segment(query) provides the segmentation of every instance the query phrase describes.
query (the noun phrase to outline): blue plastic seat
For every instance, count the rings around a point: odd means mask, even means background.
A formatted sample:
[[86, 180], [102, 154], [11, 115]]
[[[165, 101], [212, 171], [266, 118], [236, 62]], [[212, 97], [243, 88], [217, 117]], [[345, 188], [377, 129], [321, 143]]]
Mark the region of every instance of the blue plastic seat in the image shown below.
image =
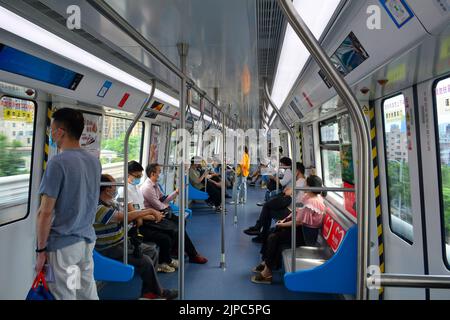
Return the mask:
[[[179, 216], [180, 208], [176, 205], [172, 203], [169, 204], [169, 205], [174, 215]], [[192, 216], [192, 210], [188, 208], [185, 208], [185, 217], [186, 219]]]
[[120, 262], [106, 257], [94, 250], [93, 252], [94, 266], [94, 279], [97, 281], [120, 282], [127, 282], [133, 279], [134, 273], [134, 267], [131, 265], [126, 265]]
[[357, 238], [358, 230], [357, 225], [353, 225], [347, 232], [343, 240], [336, 253], [328, 260], [318, 263], [319, 265], [315, 266], [311, 263], [310, 268], [305, 269], [294, 272], [289, 272], [284, 275], [285, 286], [290, 290], [300, 292], [314, 292], [325, 293], [348, 294], [352, 295], [356, 294], [357, 281]]
[[188, 199], [191, 200], [195, 200], [199, 201], [201, 200], [203, 201], [208, 199], [209, 197], [208, 193], [205, 192], [195, 188], [190, 184], [188, 186]]

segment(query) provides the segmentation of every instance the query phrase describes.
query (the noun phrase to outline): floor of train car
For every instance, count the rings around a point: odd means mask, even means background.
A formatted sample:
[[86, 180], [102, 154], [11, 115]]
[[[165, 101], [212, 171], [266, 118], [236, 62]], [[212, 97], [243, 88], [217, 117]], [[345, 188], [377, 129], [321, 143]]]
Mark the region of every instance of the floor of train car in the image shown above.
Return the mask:
[[[255, 284], [250, 281], [252, 274], [251, 269], [259, 263], [260, 257], [259, 253], [261, 245], [251, 241], [251, 237], [244, 234], [242, 230], [254, 224], [259, 215], [261, 208], [256, 205], [264, 196], [264, 191], [259, 188], [249, 187], [247, 204], [238, 206], [238, 224], [234, 225], [233, 221], [234, 211], [234, 205], [227, 205], [228, 213], [226, 217], [225, 231], [226, 249], [226, 270], [219, 268], [221, 251], [221, 215], [205, 208], [204, 204], [194, 205], [193, 215], [187, 223], [187, 231], [198, 251], [210, 261], [204, 265], [190, 264], [186, 258], [185, 269], [185, 300], [291, 300], [342, 299], [336, 295], [291, 292], [283, 285], [283, 270], [274, 272], [272, 285]], [[141, 283], [137, 276], [130, 283], [108, 283], [98, 290], [101, 299], [135, 299], [139, 296]], [[178, 288], [178, 272], [167, 274], [161, 273], [157, 274], [164, 288]]]

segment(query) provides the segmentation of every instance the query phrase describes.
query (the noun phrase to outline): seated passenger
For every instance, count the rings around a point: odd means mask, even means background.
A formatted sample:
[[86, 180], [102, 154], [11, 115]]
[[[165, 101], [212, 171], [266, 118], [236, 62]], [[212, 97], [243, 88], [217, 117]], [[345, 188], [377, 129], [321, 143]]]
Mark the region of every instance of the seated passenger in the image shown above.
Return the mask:
[[[146, 173], [148, 178], [140, 188], [144, 198], [144, 206], [165, 213], [162, 218], [158, 223], [152, 223], [144, 220], [144, 225], [139, 229], [144, 237], [144, 241], [154, 242], [160, 247], [159, 258], [159, 266], [158, 271], [167, 272], [174, 272], [178, 265], [178, 261], [171, 258], [171, 251], [176, 249], [178, 244], [178, 218], [171, 213], [168, 203], [176, 198], [178, 194], [178, 189], [166, 198], [162, 193], [158, 184], [158, 180], [161, 172], [161, 167], [157, 164], [149, 164], [146, 169]], [[205, 264], [208, 260], [197, 252], [189, 236], [185, 232], [185, 250], [191, 263]], [[162, 222], [169, 226], [168, 228], [161, 227]]]
[[205, 201], [209, 204], [213, 205], [219, 213], [221, 210], [221, 185], [219, 182], [212, 180], [213, 177], [207, 170], [202, 173], [199, 171], [201, 167], [201, 161], [199, 157], [193, 157], [191, 160], [191, 165], [189, 171], [189, 182], [193, 187], [202, 191], [205, 191], [205, 179], [208, 179], [206, 185], [206, 191], [210, 197]]
[[[100, 186], [100, 197], [95, 220], [94, 227], [97, 237], [95, 249], [104, 256], [112, 259], [121, 261], [123, 259], [124, 245], [124, 215], [120, 210], [118, 204], [114, 200], [116, 193], [116, 186]], [[153, 259], [158, 255], [154, 248], [142, 243], [138, 249], [130, 242], [128, 245], [129, 250], [128, 257], [128, 262], [135, 267], [135, 271], [141, 276], [143, 282], [142, 293], [142, 297], [148, 299], [153, 299], [161, 297], [168, 299], [175, 299], [178, 294], [176, 290], [167, 290], [162, 288], [159, 282], [155, 271]], [[129, 206], [128, 223], [140, 218], [148, 217], [154, 215], [154, 210], [144, 210], [138, 211]], [[109, 175], [102, 175], [101, 182], [115, 182], [114, 178]]]
[[[289, 157], [284, 157], [280, 159], [280, 167], [286, 168], [282, 180], [278, 177], [272, 175], [268, 176], [269, 180], [267, 183], [267, 189], [265, 197], [265, 201], [266, 201], [278, 194], [276, 193], [277, 184], [279, 189], [278, 193], [282, 192], [285, 187], [290, 184], [293, 176], [292, 171], [292, 161]], [[259, 206], [263, 206], [265, 202], [261, 202], [256, 204]]]
[[[267, 239], [264, 243], [261, 250], [262, 258], [262, 263], [252, 270], [259, 274], [251, 278], [252, 282], [270, 284], [272, 281], [272, 271], [281, 268], [282, 251], [285, 245], [290, 245], [291, 239], [292, 213], [288, 217], [277, 222], [276, 227], [269, 235]], [[319, 231], [322, 225], [324, 214], [326, 209], [321, 192], [306, 192], [302, 200], [304, 208], [297, 208], [296, 223], [296, 242], [297, 246], [305, 245], [310, 246], [315, 245], [318, 237]], [[322, 180], [317, 176], [309, 176], [306, 181], [308, 187], [322, 187]], [[327, 194], [323, 193], [324, 197]]]
[[[243, 231], [246, 235], [257, 236], [251, 240], [258, 243], [263, 243], [267, 237], [269, 232], [271, 223], [273, 219], [280, 220], [286, 218], [290, 211], [288, 209], [292, 202], [292, 188], [288, 185], [281, 195], [275, 197], [265, 203], [261, 211], [261, 213], [255, 225]], [[303, 164], [297, 161], [296, 168], [296, 187], [304, 187], [306, 183], [305, 176], [305, 168]], [[301, 202], [304, 192], [300, 191], [297, 194], [297, 202]]]

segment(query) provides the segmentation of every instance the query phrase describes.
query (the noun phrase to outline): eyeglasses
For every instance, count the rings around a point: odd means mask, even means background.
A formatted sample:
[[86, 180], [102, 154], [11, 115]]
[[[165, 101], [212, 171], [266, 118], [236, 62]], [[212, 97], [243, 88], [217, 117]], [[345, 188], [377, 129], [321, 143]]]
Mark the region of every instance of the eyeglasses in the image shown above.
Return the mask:
[[131, 173], [129, 175], [133, 176], [133, 177], [138, 179], [143, 177], [143, 174], [142, 173], [138, 175], [135, 175]]

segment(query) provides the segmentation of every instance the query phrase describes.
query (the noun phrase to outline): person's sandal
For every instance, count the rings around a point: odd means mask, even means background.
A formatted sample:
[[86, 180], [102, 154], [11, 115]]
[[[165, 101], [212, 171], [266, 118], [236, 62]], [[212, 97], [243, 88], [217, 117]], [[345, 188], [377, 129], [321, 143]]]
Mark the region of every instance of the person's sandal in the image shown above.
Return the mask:
[[253, 268], [252, 271], [253, 272], [258, 274], [259, 273], [263, 271], [265, 267], [263, 264], [259, 264], [259, 265]]
[[266, 277], [264, 277], [261, 273], [255, 276], [252, 276], [251, 281], [258, 284], [272, 284], [272, 276]]

